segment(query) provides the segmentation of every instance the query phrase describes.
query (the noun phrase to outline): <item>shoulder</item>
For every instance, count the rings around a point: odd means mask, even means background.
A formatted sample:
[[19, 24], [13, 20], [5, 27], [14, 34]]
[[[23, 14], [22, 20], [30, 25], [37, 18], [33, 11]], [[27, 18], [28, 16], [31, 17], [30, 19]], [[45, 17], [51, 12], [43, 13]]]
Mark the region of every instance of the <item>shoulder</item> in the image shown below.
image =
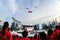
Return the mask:
[[21, 40], [30, 40], [30, 38], [21, 38]]
[[7, 30], [5, 31], [6, 35], [11, 36], [11, 35], [10, 31]]

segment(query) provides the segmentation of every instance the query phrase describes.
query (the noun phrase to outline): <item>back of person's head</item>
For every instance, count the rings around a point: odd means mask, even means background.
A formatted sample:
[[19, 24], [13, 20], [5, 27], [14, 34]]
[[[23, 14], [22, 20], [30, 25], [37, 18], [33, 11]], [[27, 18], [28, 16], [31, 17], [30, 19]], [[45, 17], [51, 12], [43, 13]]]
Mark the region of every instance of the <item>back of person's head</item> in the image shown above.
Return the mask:
[[7, 22], [4, 22], [2, 29], [6, 29], [9, 25], [10, 24], [6, 21]]
[[60, 29], [60, 22], [59, 24], [59, 31]]
[[60, 27], [59, 25], [59, 29], [60, 31]]
[[55, 29], [59, 29], [59, 26], [57, 25], [56, 24]]
[[46, 36], [46, 33], [42, 32], [39, 33], [41, 40], [45, 40]]
[[4, 36], [5, 34], [5, 30], [8, 28], [9, 24], [7, 21], [5, 22], [4, 23], [2, 28], [2, 32]]
[[52, 29], [48, 29], [47, 34], [50, 36], [53, 32], [53, 30]]
[[22, 34], [22, 35], [25, 39], [28, 35], [28, 32], [27, 31], [23, 31]]
[[35, 34], [34, 37], [35, 39], [37, 36], [37, 34]]

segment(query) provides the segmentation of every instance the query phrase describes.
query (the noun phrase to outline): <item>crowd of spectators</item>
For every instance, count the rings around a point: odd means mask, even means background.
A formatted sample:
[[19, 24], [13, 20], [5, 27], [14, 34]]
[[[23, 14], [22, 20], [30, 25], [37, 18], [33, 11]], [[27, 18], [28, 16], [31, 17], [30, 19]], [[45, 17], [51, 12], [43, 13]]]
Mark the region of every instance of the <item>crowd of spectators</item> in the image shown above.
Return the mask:
[[47, 35], [45, 32], [39, 32], [37, 35], [37, 33], [33, 36], [35, 37], [28, 37], [28, 32], [27, 31], [23, 31], [22, 33], [22, 37], [18, 35], [12, 35], [9, 30], [9, 24], [6, 20], [6, 22], [4, 22], [2, 29], [2, 31], [0, 31], [0, 40], [60, 40], [60, 25], [56, 25], [54, 30], [53, 31], [50, 27], [47, 31]]

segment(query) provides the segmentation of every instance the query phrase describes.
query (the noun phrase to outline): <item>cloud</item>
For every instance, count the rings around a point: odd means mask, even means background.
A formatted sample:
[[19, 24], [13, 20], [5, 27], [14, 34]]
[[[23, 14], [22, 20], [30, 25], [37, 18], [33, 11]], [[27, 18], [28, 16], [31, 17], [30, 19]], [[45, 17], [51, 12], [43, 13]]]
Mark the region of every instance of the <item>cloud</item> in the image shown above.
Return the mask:
[[15, 13], [17, 10], [17, 5], [15, 1], [16, 0], [9, 0], [9, 4], [13, 14], [15, 14]]
[[[58, 0], [53, 0], [53, 3], [52, 0], [50, 1], [45, 0], [44, 2], [46, 3], [42, 4], [40, 3], [42, 2], [38, 2], [41, 0], [37, 0], [35, 1], [34, 2], [34, 3], [32, 7], [32, 10], [34, 10], [32, 14], [28, 15], [27, 14], [27, 18], [25, 20], [26, 23], [24, 24], [32, 24], [44, 22], [46, 21], [47, 23], [48, 19], [49, 21], [54, 19], [56, 15], [57, 16], [58, 16], [60, 12], [60, 1]], [[38, 8], [33, 8], [36, 7]], [[51, 18], [53, 19], [49, 19], [50, 18]], [[48, 5], [48, 3], [49, 3], [49, 4]], [[43, 7], [42, 8], [42, 6], [43, 6]], [[45, 19], [46, 19], [46, 20], [45, 21]], [[27, 20], [27, 21], [26, 22], [26, 20]], [[40, 20], [41, 20], [41, 21], [40, 22]]]
[[[53, 18], [56, 18], [55, 16], [57, 16], [60, 15], [60, 0], [29, 0], [29, 1], [28, 0], [19, 0], [17, 1], [17, 0], [8, 0], [8, 3], [7, 0], [6, 0], [7, 4], [6, 5], [4, 5], [3, 1], [0, 1], [0, 10], [1, 11], [0, 14], [1, 16], [0, 17], [3, 17], [3, 16], [6, 17], [4, 19], [9, 21], [10, 19], [9, 18], [11, 18], [12, 16], [14, 17], [23, 23], [22, 24], [38, 24], [38, 23], [41, 24], [42, 22], [45, 22], [45, 21], [47, 22], [48, 20], [53, 20]], [[28, 10], [26, 8], [28, 7], [29, 9], [31, 9], [33, 12], [32, 13], [29, 13], [27, 12]], [[1, 14], [2, 12], [3, 14]], [[35, 8], [35, 7], [37, 7]], [[52, 18], [52, 19], [51, 18]]]

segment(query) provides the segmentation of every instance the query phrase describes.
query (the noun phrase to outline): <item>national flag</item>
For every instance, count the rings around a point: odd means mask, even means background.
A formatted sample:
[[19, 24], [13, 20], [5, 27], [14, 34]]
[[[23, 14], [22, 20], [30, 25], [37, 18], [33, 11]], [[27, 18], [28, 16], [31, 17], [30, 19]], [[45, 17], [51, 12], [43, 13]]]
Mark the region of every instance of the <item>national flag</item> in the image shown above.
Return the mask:
[[0, 23], [2, 21], [0, 18]]
[[32, 13], [32, 10], [28, 10], [28, 13]]

